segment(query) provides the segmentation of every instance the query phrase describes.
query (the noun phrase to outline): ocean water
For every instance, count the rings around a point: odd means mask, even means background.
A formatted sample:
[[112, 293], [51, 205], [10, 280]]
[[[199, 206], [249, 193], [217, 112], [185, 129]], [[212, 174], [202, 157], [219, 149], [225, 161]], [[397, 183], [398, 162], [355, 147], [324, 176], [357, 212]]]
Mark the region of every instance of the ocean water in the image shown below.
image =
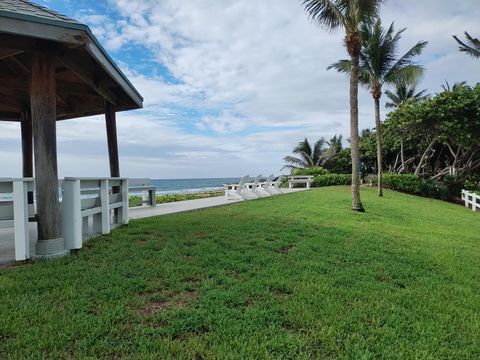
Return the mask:
[[226, 184], [239, 182], [240, 178], [206, 178], [202, 179], [151, 179], [150, 184], [156, 187], [157, 194], [170, 194], [187, 193], [207, 191], [218, 190], [223, 189], [223, 185]]
[[[223, 189], [223, 184], [235, 183], [239, 182], [240, 178], [234, 178], [217, 178], [195, 179], [151, 179], [150, 184], [156, 187], [156, 194], [170, 194], [189, 193], [210, 191]], [[11, 200], [12, 198], [12, 194], [0, 194], [0, 201]], [[134, 196], [134, 193], [130, 194]]]

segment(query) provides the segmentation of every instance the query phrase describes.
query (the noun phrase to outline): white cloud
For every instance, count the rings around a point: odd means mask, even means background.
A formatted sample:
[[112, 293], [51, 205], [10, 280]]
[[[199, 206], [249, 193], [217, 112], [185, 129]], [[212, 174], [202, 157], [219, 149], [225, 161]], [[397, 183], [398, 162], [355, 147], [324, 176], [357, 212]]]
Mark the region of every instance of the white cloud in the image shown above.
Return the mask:
[[[278, 172], [282, 164], [281, 160], [295, 144], [306, 136], [312, 140], [320, 136], [329, 137], [338, 132], [348, 138], [348, 80], [342, 75], [325, 69], [329, 64], [346, 56], [342, 43], [342, 32], [329, 33], [308, 21], [298, 0], [254, 0], [232, 1], [204, 0], [109, 0], [110, 7], [118, 12], [118, 17], [109, 17], [89, 11], [82, 12], [82, 20], [86, 21], [108, 49], [114, 51], [133, 44], [142, 45], [151, 51], [151, 56], [165, 67], [178, 82], [171, 83], [161, 76], [146, 76], [132, 70], [135, 64], [121, 64], [129, 77], [145, 98], [145, 110], [118, 114], [118, 132], [123, 173], [130, 176], [169, 177], [191, 177], [240, 175], [244, 173]], [[451, 82], [466, 80], [470, 83], [480, 81], [479, 62], [460, 53], [451, 35], [468, 30], [475, 34], [480, 11], [476, 0], [466, 0], [452, 6], [448, 0], [405, 1], [390, 0], [381, 12], [385, 23], [395, 21], [397, 28], [407, 27], [401, 44], [404, 51], [420, 40], [430, 41], [426, 52], [419, 58], [428, 70], [420, 86], [432, 92], [439, 91], [444, 80]], [[58, 123], [59, 149], [65, 149], [59, 160], [61, 174], [71, 175], [97, 171], [104, 174], [108, 171], [105, 140], [105, 131], [102, 116]], [[360, 90], [360, 128], [373, 126], [372, 100], [368, 92]], [[67, 144], [76, 141], [87, 142], [98, 150], [96, 154], [82, 155]], [[0, 124], [0, 138], [12, 140], [20, 136], [16, 125]], [[199, 115], [193, 119], [181, 113], [187, 109], [195, 109]], [[11, 160], [1, 153], [0, 164], [11, 164]], [[0, 167], [0, 175], [7, 175], [5, 165]]]

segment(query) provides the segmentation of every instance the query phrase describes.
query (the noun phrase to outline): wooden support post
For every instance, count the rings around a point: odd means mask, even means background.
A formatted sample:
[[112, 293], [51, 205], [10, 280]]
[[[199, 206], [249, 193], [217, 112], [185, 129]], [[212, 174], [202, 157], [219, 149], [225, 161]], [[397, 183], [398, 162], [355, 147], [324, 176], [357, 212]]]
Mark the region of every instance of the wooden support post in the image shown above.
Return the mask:
[[[120, 177], [119, 159], [118, 150], [117, 132], [116, 125], [116, 113], [113, 105], [105, 99], [105, 113], [106, 127], [108, 147], [109, 156], [110, 172], [110, 177]], [[119, 212], [116, 208], [113, 213], [114, 219], [114, 223], [118, 223], [119, 217]], [[112, 193], [120, 193], [120, 186], [112, 186]]]
[[[25, 178], [31, 178], [34, 176], [33, 169], [33, 139], [32, 120], [30, 110], [27, 110], [22, 113], [21, 124], [22, 151], [22, 164], [23, 168], [22, 175]], [[28, 204], [34, 204], [33, 192], [29, 191], [28, 190], [27, 197]]]
[[21, 127], [22, 144], [23, 176], [24, 178], [28, 178], [33, 177], [33, 143], [32, 122], [31, 115], [29, 110], [22, 112]]
[[110, 173], [111, 177], [119, 177], [120, 175], [119, 161], [118, 148], [117, 136], [116, 121], [116, 115], [115, 110], [113, 105], [107, 101], [105, 101], [105, 112], [106, 126], [108, 146], [110, 169]]
[[33, 126], [35, 165], [38, 235], [36, 250], [36, 256], [49, 257], [61, 256], [65, 254], [64, 242], [60, 235], [60, 216], [58, 186], [57, 151], [56, 142], [56, 120], [55, 57], [48, 53], [33, 53], [30, 90], [31, 111]]

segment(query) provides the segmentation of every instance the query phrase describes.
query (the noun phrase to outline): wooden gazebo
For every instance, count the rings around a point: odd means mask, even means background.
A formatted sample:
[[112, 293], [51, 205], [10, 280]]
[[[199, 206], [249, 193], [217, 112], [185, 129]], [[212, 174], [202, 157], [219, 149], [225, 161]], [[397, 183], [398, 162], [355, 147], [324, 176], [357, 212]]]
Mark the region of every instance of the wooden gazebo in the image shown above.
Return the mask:
[[105, 114], [111, 177], [120, 177], [116, 128], [116, 111], [128, 110], [141, 108], [143, 100], [141, 96], [104, 50], [87, 26], [46, 8], [24, 0], [1, 0], [0, 5], [0, 120], [21, 122], [23, 169], [23, 177], [35, 177], [38, 232], [36, 256], [57, 256], [62, 254], [65, 248], [60, 234], [58, 180], [56, 140], [56, 121], [100, 114]]

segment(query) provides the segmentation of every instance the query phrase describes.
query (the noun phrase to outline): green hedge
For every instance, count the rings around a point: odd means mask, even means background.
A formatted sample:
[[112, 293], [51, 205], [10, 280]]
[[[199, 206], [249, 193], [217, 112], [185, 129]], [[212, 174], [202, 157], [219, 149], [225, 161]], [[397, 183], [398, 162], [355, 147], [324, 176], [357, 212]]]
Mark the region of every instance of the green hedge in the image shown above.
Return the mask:
[[319, 175], [314, 178], [313, 188], [314, 187], [320, 187], [338, 185], [350, 185], [351, 183], [351, 174], [327, 174], [323, 175]]
[[[460, 195], [463, 184], [455, 179], [455, 177], [445, 176], [442, 181], [425, 180], [413, 174], [399, 174], [385, 173], [383, 176], [383, 185], [385, 188], [389, 188], [396, 191], [419, 195], [427, 197], [450, 201], [460, 197]], [[372, 183], [376, 185], [376, 177], [372, 178]]]
[[322, 167], [318, 166], [313, 166], [315, 167], [312, 167], [304, 169], [297, 169], [292, 172], [292, 175], [310, 175], [315, 176], [324, 175], [329, 173], [328, 170], [327, 170]]
[[[405, 174], [385, 173], [383, 176], [383, 186], [390, 189], [401, 192], [449, 201], [459, 198], [461, 189], [465, 186], [452, 177], [445, 176], [442, 182], [429, 180], [425, 180], [413, 174]], [[313, 187], [320, 187], [336, 185], [351, 185], [351, 174], [326, 174], [315, 176]], [[377, 179], [374, 174], [365, 178], [365, 183], [370, 183], [375, 187]], [[475, 183], [469, 187], [475, 190]]]
[[463, 187], [466, 190], [475, 192], [479, 193], [480, 191], [480, 175], [474, 175], [472, 176], [471, 176], [464, 182]]
[[[422, 191], [422, 179], [416, 175], [410, 174], [401, 174], [385, 173], [383, 176], [383, 186], [397, 191], [409, 193], [414, 194], [420, 194]], [[376, 178], [374, 182], [376, 184]]]

